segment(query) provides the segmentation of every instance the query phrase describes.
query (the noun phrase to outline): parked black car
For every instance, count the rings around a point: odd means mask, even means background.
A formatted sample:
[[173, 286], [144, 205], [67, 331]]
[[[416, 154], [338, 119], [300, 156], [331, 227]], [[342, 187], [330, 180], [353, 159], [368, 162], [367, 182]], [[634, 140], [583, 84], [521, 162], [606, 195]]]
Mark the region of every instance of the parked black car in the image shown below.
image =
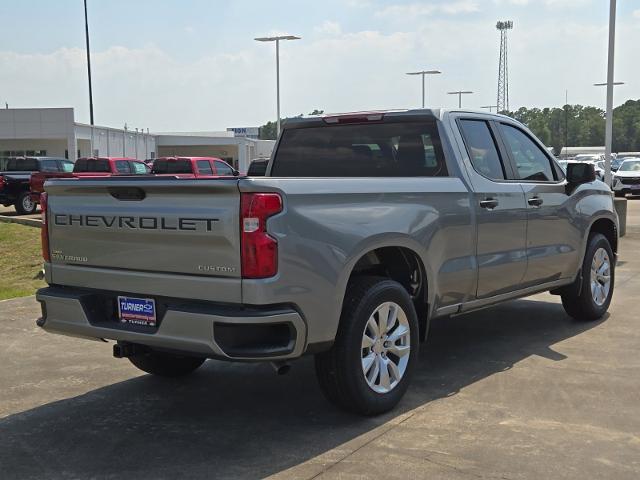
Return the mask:
[[0, 204], [7, 206], [14, 205], [17, 213], [22, 214], [31, 214], [35, 212], [37, 206], [30, 196], [30, 177], [33, 172], [61, 172], [70, 171], [73, 166], [72, 162], [64, 158], [48, 157], [18, 157], [14, 158], [9, 158], [4, 161], [4, 166], [0, 172]]

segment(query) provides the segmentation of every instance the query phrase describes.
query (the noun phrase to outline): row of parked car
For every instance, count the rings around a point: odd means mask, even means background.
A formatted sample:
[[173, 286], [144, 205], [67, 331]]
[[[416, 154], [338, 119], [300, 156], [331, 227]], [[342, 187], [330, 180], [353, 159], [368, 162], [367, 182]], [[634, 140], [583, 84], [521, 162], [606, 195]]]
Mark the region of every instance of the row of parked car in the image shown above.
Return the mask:
[[119, 175], [145, 175], [149, 174], [178, 176], [187, 178], [237, 176], [238, 172], [223, 160], [212, 157], [162, 157], [145, 161], [130, 158], [104, 157], [80, 158], [75, 163], [63, 158], [49, 157], [15, 157], [0, 159], [0, 203], [6, 207], [14, 205], [16, 212], [23, 215], [34, 213], [40, 200], [40, 195], [44, 190], [45, 181], [52, 178], [79, 177], [99, 177]]
[[[615, 156], [611, 161], [611, 169], [613, 174], [612, 183], [612, 189], [617, 197], [623, 197], [629, 194], [636, 195], [640, 195], [640, 157], [636, 156]], [[566, 167], [568, 163], [593, 163], [597, 178], [604, 181], [605, 171], [605, 161], [601, 155], [588, 155], [584, 154], [568, 159], [558, 161], [559, 165], [566, 171]]]

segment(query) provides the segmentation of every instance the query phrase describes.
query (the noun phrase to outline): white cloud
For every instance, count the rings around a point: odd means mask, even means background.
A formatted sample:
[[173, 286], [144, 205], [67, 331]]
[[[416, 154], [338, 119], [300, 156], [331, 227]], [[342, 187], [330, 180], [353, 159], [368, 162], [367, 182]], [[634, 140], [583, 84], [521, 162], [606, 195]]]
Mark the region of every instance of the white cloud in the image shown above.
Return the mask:
[[633, 11], [632, 15], [633, 15], [634, 18], [639, 19], [640, 19], [640, 9]]
[[[317, 36], [301, 33], [304, 40], [283, 44], [280, 53], [282, 112], [286, 116], [308, 113], [317, 107], [326, 111], [349, 111], [418, 106], [420, 99], [420, 84], [417, 78], [404, 75], [406, 71], [425, 68], [439, 69], [444, 73], [428, 79], [427, 88], [428, 103], [433, 106], [455, 107], [457, 98], [446, 95], [446, 90], [467, 89], [477, 92], [464, 98], [464, 104], [470, 107], [493, 104], [495, 100], [498, 53], [498, 36], [492, 22], [444, 15], [403, 24], [403, 30], [390, 33], [372, 30], [350, 32], [333, 20], [320, 23]], [[96, 123], [120, 127], [125, 123], [158, 131], [195, 130], [215, 130], [234, 125], [258, 125], [275, 117], [275, 67], [273, 46], [246, 41], [241, 50], [186, 59], [178, 54], [172, 55], [153, 45], [134, 48], [115, 46], [92, 54]], [[561, 105], [567, 88], [571, 103], [602, 105], [604, 93], [590, 85], [603, 80], [606, 72], [606, 20], [591, 24], [553, 17], [540, 21], [522, 16], [513, 18], [517, 25], [510, 37], [510, 87], [512, 107]], [[0, 106], [7, 100], [12, 107], [74, 106], [77, 121], [88, 121], [85, 49], [65, 49], [43, 54], [28, 54], [0, 51]], [[616, 101], [640, 97], [640, 88], [631, 80], [640, 77], [640, 65], [637, 61], [637, 47], [640, 43], [640, 29], [632, 27], [628, 19], [620, 19], [616, 52], [616, 77], [630, 83], [616, 90]]]
[[342, 31], [339, 23], [327, 20], [326, 20], [321, 25], [314, 27], [314, 31], [321, 34], [330, 35], [336, 35], [341, 33]]
[[379, 17], [391, 17], [395, 19], [407, 19], [411, 20], [419, 16], [425, 16], [437, 14], [442, 14], [453, 15], [476, 12], [480, 10], [478, 2], [473, 0], [459, 0], [436, 4], [416, 3], [391, 5], [376, 12], [375, 15]]

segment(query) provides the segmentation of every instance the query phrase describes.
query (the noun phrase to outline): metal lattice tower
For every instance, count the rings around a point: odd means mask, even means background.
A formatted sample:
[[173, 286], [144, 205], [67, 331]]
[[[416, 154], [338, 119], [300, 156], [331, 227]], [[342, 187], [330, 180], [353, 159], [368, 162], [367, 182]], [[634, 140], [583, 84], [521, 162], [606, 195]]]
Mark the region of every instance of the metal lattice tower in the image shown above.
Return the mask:
[[497, 103], [496, 102], [498, 112], [509, 110], [509, 95], [508, 72], [508, 52], [507, 31], [513, 28], [513, 21], [498, 21], [496, 27], [500, 32], [500, 46], [499, 65], [498, 80]]

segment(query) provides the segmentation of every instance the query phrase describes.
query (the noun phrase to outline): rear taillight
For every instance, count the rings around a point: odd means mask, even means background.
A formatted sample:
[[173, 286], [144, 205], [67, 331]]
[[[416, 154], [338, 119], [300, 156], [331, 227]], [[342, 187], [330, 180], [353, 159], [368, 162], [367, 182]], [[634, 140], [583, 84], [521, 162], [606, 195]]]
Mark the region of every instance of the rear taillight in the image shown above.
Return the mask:
[[6, 185], [6, 181], [4, 177], [5, 176], [0, 175], [0, 190], [4, 189], [5, 185]]
[[268, 218], [282, 211], [282, 200], [279, 194], [273, 193], [241, 193], [241, 216], [240, 220], [241, 240], [241, 261], [243, 278], [265, 278], [274, 276], [278, 269], [277, 241], [267, 233], [266, 224]]
[[42, 256], [45, 262], [50, 262], [50, 255], [49, 242], [47, 220], [48, 196], [46, 192], [42, 192], [40, 196], [41, 218], [42, 222], [41, 231], [41, 236]]

